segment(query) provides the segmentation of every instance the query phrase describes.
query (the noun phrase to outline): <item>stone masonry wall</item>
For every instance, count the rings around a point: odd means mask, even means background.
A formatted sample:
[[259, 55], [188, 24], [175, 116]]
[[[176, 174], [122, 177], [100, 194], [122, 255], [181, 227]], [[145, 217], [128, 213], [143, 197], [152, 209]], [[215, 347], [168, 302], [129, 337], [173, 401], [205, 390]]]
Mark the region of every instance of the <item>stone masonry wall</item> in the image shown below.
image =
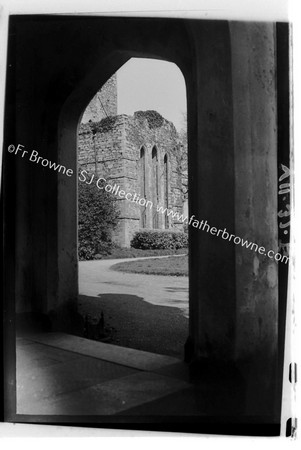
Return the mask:
[[95, 122], [100, 120], [108, 116], [112, 116], [117, 115], [117, 77], [115, 73], [103, 86], [100, 91], [97, 92], [86, 108], [82, 118], [82, 123], [86, 123], [90, 121]]
[[[141, 148], [144, 148], [145, 156], [145, 199], [148, 203], [146, 207], [141, 206], [136, 202], [115, 196], [120, 212], [120, 220], [113, 238], [116, 244], [128, 247], [135, 232], [141, 228], [141, 218], [142, 210], [145, 210], [145, 228], [152, 228], [155, 222], [159, 229], [176, 227], [183, 230], [183, 225], [170, 217], [166, 219], [162, 213], [158, 213], [154, 199], [154, 181], [152, 163], [152, 151], [156, 148], [158, 164], [158, 206], [167, 207], [182, 214], [183, 208], [183, 202], [181, 178], [178, 169], [178, 160], [180, 144], [177, 132], [173, 124], [154, 111], [143, 112], [139, 111], [132, 116], [123, 115], [107, 117], [98, 122], [82, 124], [79, 131], [78, 142], [78, 156], [79, 168], [106, 179], [106, 184], [119, 186], [119, 191], [123, 190], [134, 199], [135, 193], [137, 199], [143, 197], [139, 172]], [[168, 192], [168, 205], [164, 200], [164, 158], [167, 154]], [[157, 221], [152, 217], [157, 213]]]

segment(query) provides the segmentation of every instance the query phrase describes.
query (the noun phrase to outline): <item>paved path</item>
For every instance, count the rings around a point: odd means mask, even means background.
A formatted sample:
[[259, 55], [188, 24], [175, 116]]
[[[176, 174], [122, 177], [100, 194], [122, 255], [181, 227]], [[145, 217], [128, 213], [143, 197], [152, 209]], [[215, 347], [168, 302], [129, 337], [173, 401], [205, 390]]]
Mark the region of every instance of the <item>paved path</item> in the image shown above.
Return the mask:
[[[183, 393], [190, 406], [190, 413], [196, 414], [193, 398], [194, 390], [188, 382], [189, 377], [187, 365], [175, 358], [107, 344], [61, 333], [42, 333], [17, 338], [16, 367], [17, 413], [27, 415], [43, 415], [94, 416], [97, 422], [97, 416], [119, 414], [131, 415], [138, 409], [134, 415], [141, 416], [140, 407], [145, 415], [154, 413], [154, 403], [156, 415], [164, 414], [169, 415], [170, 403], [173, 409], [172, 414], [183, 415]], [[148, 412], [150, 403], [152, 410]]]
[[180, 308], [183, 312], [184, 316], [188, 318], [188, 277], [183, 277], [139, 274], [125, 273], [112, 270], [110, 267], [117, 263], [147, 258], [134, 258], [129, 259], [124, 259], [85, 261], [79, 262], [79, 294], [96, 297], [102, 294], [126, 294], [139, 296], [147, 302], [156, 305], [175, 307]]
[[49, 423], [65, 422], [84, 423], [153, 423], [158, 430], [169, 429], [169, 424], [174, 422], [174, 429], [188, 432], [188, 424], [192, 432], [212, 433], [212, 417], [221, 417], [220, 425], [213, 429], [225, 430], [225, 424], [229, 424], [230, 429], [239, 431], [242, 421], [241, 398], [243, 393], [236, 377], [232, 378], [205, 377], [194, 384], [190, 382], [188, 365], [176, 358], [112, 345], [62, 333], [43, 333], [18, 336], [16, 340], [16, 412], [25, 416], [16, 416], [18, 422], [32, 422], [32, 415], [40, 417], [37, 424], [45, 414]]

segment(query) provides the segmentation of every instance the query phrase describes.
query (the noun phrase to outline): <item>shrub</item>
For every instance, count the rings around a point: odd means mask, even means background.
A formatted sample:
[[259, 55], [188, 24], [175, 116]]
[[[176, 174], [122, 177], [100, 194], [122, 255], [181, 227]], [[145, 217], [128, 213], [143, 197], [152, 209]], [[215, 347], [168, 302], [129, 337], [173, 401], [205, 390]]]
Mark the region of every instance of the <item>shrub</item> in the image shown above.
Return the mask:
[[113, 195], [103, 190], [98, 189], [96, 185], [79, 182], [78, 189], [78, 235], [79, 243], [78, 252], [80, 260], [89, 260], [94, 259], [95, 255], [101, 253], [107, 253], [112, 245], [112, 233], [118, 222], [119, 213]]
[[131, 246], [138, 249], [177, 249], [184, 248], [188, 246], [188, 235], [183, 232], [171, 230], [140, 230], [142, 231], [136, 232], [131, 242]]

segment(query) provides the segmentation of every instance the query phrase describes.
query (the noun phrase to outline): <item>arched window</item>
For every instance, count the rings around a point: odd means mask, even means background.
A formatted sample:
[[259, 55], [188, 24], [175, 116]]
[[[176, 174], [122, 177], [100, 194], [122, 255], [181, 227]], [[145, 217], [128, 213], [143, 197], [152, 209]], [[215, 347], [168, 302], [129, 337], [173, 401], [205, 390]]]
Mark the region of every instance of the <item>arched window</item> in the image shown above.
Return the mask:
[[[145, 165], [145, 150], [143, 146], [140, 151], [139, 168], [139, 179], [140, 193], [140, 197], [145, 198], [146, 198], [146, 186]], [[146, 207], [144, 206], [140, 206], [140, 227], [145, 229], [146, 225]]]
[[152, 152], [152, 182], [151, 189], [152, 193], [153, 211], [153, 228], [158, 228], [158, 220], [157, 205], [159, 201], [158, 177], [158, 158], [157, 151], [156, 147], [153, 147]]
[[[163, 191], [164, 207], [167, 208], [168, 208], [168, 158], [167, 154], [165, 154], [164, 159], [163, 178]], [[165, 217], [164, 224], [165, 228], [168, 228], [168, 218], [167, 213], [165, 213]]]

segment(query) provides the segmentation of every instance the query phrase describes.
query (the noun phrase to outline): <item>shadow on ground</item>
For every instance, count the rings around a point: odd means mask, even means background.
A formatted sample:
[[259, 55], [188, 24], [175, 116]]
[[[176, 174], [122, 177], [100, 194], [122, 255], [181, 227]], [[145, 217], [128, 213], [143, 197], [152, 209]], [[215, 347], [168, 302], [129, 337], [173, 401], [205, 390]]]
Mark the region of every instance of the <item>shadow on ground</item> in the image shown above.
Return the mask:
[[143, 300], [143, 298], [133, 295], [103, 293], [95, 297], [79, 295], [79, 312], [84, 316], [88, 314], [99, 317], [102, 311], [104, 315], [105, 329], [106, 333], [110, 338], [110, 343], [121, 346], [180, 358], [184, 359], [184, 345], [188, 335], [188, 319], [183, 316], [179, 308], [153, 305]]

